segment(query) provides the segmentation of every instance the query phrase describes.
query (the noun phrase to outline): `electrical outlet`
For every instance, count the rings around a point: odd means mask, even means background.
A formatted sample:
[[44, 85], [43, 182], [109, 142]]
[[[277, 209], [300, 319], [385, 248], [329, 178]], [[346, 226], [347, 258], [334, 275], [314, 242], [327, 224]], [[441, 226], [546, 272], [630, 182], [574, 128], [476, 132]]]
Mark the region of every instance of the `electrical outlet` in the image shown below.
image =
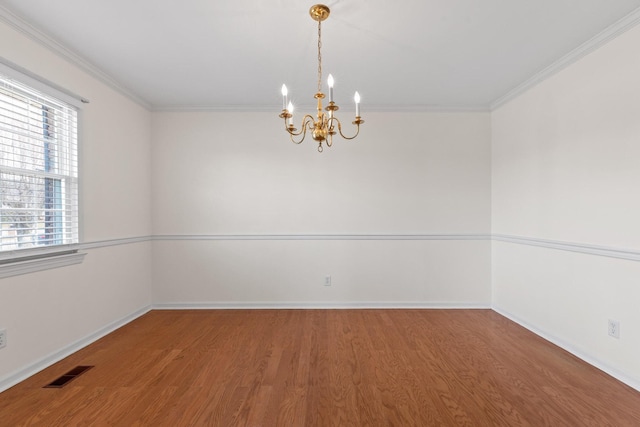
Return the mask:
[[613, 320], [609, 319], [608, 322], [608, 335], [613, 337], [616, 338], [620, 338], [620, 322], [616, 320]]
[[1, 331], [0, 329], [0, 348], [2, 348], [6, 347], [7, 342], [6, 335], [6, 330], [2, 329]]
[[326, 278], [325, 279], [324, 286], [331, 286], [331, 277], [332, 276], [328, 275], [324, 277]]

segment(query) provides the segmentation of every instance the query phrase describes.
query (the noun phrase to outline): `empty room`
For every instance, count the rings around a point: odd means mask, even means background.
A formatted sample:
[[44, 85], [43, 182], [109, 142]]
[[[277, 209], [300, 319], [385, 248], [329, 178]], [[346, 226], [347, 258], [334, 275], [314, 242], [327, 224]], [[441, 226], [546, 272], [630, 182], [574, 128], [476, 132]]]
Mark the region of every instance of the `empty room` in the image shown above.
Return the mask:
[[322, 5], [289, 0], [87, 2], [80, 0], [0, 0], [0, 426], [134, 426], [392, 426], [640, 426], [640, 0], [426, 1], [335, 0]]

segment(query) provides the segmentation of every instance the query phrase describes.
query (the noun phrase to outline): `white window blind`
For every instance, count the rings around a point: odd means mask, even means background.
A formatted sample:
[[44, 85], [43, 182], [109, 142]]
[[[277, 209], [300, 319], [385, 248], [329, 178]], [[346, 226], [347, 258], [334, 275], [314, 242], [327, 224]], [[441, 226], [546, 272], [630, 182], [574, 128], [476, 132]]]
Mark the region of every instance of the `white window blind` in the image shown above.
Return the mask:
[[78, 128], [78, 111], [74, 106], [25, 85], [14, 79], [0, 73], [0, 255], [17, 252], [29, 256], [29, 249], [54, 247], [78, 243], [78, 157], [77, 150]]

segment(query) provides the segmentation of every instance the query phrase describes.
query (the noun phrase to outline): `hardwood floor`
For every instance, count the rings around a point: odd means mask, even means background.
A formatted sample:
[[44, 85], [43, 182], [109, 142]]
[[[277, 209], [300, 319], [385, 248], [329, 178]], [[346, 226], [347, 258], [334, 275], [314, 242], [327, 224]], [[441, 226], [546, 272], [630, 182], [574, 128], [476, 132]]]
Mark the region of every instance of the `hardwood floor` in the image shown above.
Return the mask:
[[[40, 425], [45, 426], [93, 425], [98, 426], [398, 426], [640, 426], [640, 393], [625, 385], [490, 310], [223, 310], [215, 311], [153, 311], [0, 395], [0, 426]], [[41, 388], [79, 364], [95, 366], [61, 389]]]

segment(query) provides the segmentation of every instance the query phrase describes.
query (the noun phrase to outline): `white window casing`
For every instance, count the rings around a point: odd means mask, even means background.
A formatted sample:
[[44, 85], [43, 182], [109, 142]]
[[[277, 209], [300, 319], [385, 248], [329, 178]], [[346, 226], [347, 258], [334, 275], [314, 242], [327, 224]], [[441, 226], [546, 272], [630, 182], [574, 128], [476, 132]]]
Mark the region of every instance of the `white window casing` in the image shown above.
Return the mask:
[[0, 278], [82, 262], [83, 254], [78, 254], [79, 232], [78, 120], [80, 107], [83, 101], [48, 85], [46, 81], [10, 66], [0, 57]]

